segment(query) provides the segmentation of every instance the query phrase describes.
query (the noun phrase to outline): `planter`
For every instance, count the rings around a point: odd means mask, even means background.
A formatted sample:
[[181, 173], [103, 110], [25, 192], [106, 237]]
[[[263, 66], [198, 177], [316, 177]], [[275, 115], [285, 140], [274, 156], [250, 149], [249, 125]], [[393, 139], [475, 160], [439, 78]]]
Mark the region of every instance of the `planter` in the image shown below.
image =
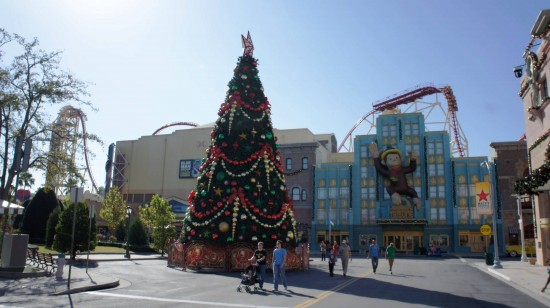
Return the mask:
[[535, 258], [528, 258], [528, 261], [530, 265], [536, 265], [536, 263], [537, 259]]

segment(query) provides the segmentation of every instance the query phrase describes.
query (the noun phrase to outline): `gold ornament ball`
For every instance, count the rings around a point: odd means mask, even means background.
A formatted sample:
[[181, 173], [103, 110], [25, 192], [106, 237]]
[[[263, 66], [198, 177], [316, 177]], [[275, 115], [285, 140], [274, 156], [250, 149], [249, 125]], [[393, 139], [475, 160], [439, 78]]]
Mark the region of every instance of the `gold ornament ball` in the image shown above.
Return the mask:
[[229, 224], [226, 222], [221, 222], [219, 225], [219, 229], [220, 231], [225, 233], [225, 232], [229, 231]]
[[294, 234], [293, 231], [288, 231], [287, 236], [289, 237], [287, 238], [293, 239], [294, 238]]

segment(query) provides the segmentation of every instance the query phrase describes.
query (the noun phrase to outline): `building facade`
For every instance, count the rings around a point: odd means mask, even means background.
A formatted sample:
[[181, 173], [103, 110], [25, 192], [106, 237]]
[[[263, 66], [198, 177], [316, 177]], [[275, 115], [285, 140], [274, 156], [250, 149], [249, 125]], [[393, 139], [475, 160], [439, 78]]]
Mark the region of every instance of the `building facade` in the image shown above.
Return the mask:
[[530, 244], [534, 238], [533, 208], [530, 196], [519, 196], [515, 193], [514, 188], [516, 181], [524, 177], [529, 174], [527, 155], [527, 147], [525, 139], [520, 141], [500, 142], [494, 142], [490, 144], [492, 151], [491, 157], [495, 164], [496, 189], [498, 193], [498, 201], [502, 210], [501, 215], [503, 230], [503, 240], [506, 245], [521, 245], [521, 231], [523, 231], [524, 237]]
[[[426, 131], [422, 113], [401, 113], [396, 109], [391, 111], [387, 111], [376, 119], [376, 135], [357, 135], [354, 140], [355, 152], [348, 156], [333, 155], [332, 160], [319, 166], [315, 173], [316, 200], [314, 214], [313, 230], [316, 242], [323, 240], [338, 241], [349, 239], [352, 249], [358, 251], [365, 251], [371, 239], [376, 239], [380, 245], [385, 246], [393, 242], [399, 252], [413, 254], [423, 253], [433, 245], [443, 251], [462, 253], [483, 252], [490, 243], [489, 237], [481, 235], [480, 226], [492, 223], [492, 215], [477, 213], [475, 184], [479, 182], [489, 182], [494, 174], [493, 164], [489, 164], [491, 171], [480, 164], [487, 161], [487, 157], [472, 157], [456, 158], [451, 156], [449, 134], [445, 131]], [[404, 165], [409, 165], [411, 152], [418, 152], [419, 158], [415, 172], [407, 174], [408, 185], [416, 191], [421, 201], [421, 208], [416, 208], [410, 199], [404, 198], [400, 206], [393, 205], [391, 198], [386, 190], [387, 180], [377, 173], [369, 146], [375, 142], [381, 150], [392, 148], [399, 149], [402, 154]], [[501, 235], [502, 228], [497, 228]]]
[[[549, 62], [550, 42], [550, 10], [542, 10], [537, 18], [530, 34], [532, 38], [527, 47], [524, 54], [525, 66], [525, 73], [521, 81], [519, 94], [522, 100], [524, 109], [528, 160], [529, 164], [530, 181], [522, 182], [519, 188], [520, 192], [527, 192], [532, 193], [532, 200], [535, 244], [536, 248], [537, 264], [542, 265], [550, 258], [550, 185], [548, 181], [550, 173], [550, 97], [549, 90], [550, 66]], [[532, 48], [538, 45], [536, 51]]]
[[[196, 188], [198, 171], [206, 154], [206, 150], [210, 144], [213, 125], [204, 126], [175, 131], [171, 134], [144, 136], [136, 140], [118, 141], [116, 145], [113, 178], [113, 185], [118, 187], [125, 201], [134, 209], [149, 203], [155, 194], [167, 199], [178, 219], [182, 219], [188, 205], [188, 196], [191, 191]], [[311, 227], [313, 202], [313, 175], [316, 164], [326, 161], [331, 154], [336, 148], [336, 140], [333, 134], [325, 134], [317, 135], [306, 129], [297, 129], [279, 130], [275, 129], [274, 134], [277, 138], [285, 173], [286, 186], [293, 203], [299, 238], [305, 241], [308, 240]], [[136, 216], [138, 211], [134, 210], [132, 216]]]

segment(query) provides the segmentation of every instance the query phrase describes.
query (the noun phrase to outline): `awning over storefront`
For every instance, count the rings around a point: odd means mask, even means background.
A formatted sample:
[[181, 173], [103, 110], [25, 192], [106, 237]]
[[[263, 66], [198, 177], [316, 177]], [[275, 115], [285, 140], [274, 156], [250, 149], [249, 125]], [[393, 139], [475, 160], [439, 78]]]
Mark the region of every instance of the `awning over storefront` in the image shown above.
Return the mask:
[[7, 214], [14, 214], [18, 215], [19, 214], [23, 214], [24, 207], [18, 205], [4, 200], [0, 200], [2, 204], [2, 210], [0, 213], [0, 214], [4, 215]]

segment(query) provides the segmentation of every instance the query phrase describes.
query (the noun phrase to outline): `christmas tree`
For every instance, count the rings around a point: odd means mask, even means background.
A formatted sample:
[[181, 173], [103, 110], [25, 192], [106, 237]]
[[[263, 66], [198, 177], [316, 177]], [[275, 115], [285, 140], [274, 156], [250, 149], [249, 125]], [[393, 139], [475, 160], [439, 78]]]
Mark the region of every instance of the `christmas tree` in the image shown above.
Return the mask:
[[270, 115], [270, 103], [264, 94], [262, 84], [258, 75], [257, 61], [253, 56], [253, 45], [249, 32], [247, 37], [242, 36], [244, 53], [239, 59], [233, 77], [229, 83], [225, 101], [221, 106], [218, 113], [219, 117], [211, 134], [212, 142], [206, 152], [207, 156], [200, 169], [196, 189], [189, 194], [189, 208], [183, 221], [181, 242], [201, 241], [210, 244], [224, 247], [237, 242], [255, 243], [262, 240], [266, 247], [274, 247], [277, 239], [295, 246], [296, 223], [293, 214], [292, 205], [287, 193], [281, 161], [281, 155], [277, 148]]

